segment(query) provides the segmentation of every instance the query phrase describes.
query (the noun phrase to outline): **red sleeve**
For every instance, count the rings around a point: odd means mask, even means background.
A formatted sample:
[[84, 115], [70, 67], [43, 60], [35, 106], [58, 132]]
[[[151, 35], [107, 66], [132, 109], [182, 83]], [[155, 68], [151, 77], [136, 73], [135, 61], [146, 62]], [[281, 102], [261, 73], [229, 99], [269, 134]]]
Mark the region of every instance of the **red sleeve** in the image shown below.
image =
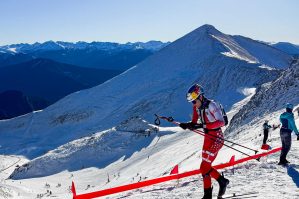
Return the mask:
[[192, 123], [195, 123], [196, 124], [199, 118], [199, 117], [196, 106], [193, 106], [193, 112]]

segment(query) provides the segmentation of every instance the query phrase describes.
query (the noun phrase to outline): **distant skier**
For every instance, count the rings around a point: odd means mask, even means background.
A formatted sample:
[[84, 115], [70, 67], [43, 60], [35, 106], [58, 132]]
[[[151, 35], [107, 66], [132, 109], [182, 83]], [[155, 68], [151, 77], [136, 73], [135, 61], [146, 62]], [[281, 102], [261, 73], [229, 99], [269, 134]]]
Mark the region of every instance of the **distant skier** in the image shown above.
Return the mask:
[[289, 103], [286, 106], [286, 112], [282, 113], [280, 116], [280, 121], [282, 125], [280, 131], [280, 135], [282, 144], [282, 148], [280, 158], [278, 165], [284, 165], [289, 163], [289, 162], [286, 158], [287, 155], [291, 147], [291, 134], [293, 130], [297, 136], [297, 140], [299, 137], [299, 133], [296, 126], [294, 119], [294, 114], [292, 113], [293, 107], [293, 105]]
[[[203, 89], [199, 84], [195, 84], [187, 91], [187, 100], [193, 103], [193, 117], [191, 122], [185, 123], [181, 123], [180, 127], [184, 129], [192, 129], [203, 128], [206, 135], [204, 138], [202, 153], [202, 162], [200, 168], [202, 172], [203, 179], [204, 195], [202, 199], [212, 199], [212, 190], [211, 177], [217, 180], [219, 184], [219, 190], [218, 197], [223, 196], [226, 190], [227, 185], [229, 184], [229, 180], [225, 178], [215, 169], [211, 166], [223, 144], [224, 143], [222, 130], [221, 129], [225, 124], [220, 105], [211, 100], [207, 99], [204, 95]], [[198, 123], [198, 119], [200, 119], [200, 123]], [[215, 136], [215, 137], [208, 136], [210, 135]]]
[[268, 124], [269, 121], [267, 120], [266, 119], [263, 125], [263, 134], [264, 132], [263, 144], [261, 148], [262, 149], [267, 150], [271, 147], [267, 144], [267, 141], [269, 133], [269, 129], [273, 127]]

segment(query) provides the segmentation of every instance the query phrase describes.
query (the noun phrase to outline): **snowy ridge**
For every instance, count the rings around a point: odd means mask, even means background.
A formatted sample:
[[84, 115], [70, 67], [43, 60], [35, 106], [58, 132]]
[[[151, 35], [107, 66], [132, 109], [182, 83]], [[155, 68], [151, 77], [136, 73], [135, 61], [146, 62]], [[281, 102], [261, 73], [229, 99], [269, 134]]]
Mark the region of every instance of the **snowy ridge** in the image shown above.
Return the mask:
[[292, 59], [290, 59], [289, 55], [277, 49], [263, 43], [246, 37], [240, 36], [232, 36], [236, 42], [246, 50], [251, 56], [255, 57], [255, 58], [257, 62], [273, 68], [286, 68], [285, 62], [286, 63], [291, 63]]
[[219, 35], [221, 36], [211, 35], [215, 38], [225, 45], [224, 46], [229, 50], [226, 52], [222, 52], [222, 54], [227, 56], [230, 57], [235, 58], [246, 61], [250, 63], [257, 63], [257, 59], [252, 56], [244, 49], [239, 46], [233, 39], [233, 38], [227, 35]]
[[298, 107], [299, 101], [299, 95], [298, 97], [299, 89], [299, 62], [297, 61], [285, 71], [283, 73], [278, 79], [274, 81], [270, 84], [266, 84], [261, 87], [252, 98], [234, 117], [231, 122], [231, 124], [227, 130], [231, 132], [240, 132], [244, 130], [243, 128], [239, 128], [246, 124], [253, 124], [256, 122], [263, 123], [264, 121], [262, 118], [271, 113], [273, 118], [277, 118], [280, 112], [280, 110], [284, 108], [286, 103], [291, 103]]

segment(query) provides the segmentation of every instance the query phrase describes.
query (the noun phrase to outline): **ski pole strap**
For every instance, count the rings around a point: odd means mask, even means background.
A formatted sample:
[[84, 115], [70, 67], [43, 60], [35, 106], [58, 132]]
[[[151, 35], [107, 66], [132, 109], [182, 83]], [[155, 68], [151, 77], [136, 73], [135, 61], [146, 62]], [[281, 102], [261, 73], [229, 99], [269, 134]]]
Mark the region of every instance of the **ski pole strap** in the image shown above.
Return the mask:
[[174, 120], [174, 118], [172, 117], [158, 116], [160, 115], [155, 114], [156, 118], [155, 123], [156, 125], [160, 125], [160, 118], [168, 121], [169, 122], [173, 122]]
[[159, 126], [161, 123], [159, 118], [158, 115], [155, 114], [156, 118], [155, 121], [154, 121], [157, 126]]

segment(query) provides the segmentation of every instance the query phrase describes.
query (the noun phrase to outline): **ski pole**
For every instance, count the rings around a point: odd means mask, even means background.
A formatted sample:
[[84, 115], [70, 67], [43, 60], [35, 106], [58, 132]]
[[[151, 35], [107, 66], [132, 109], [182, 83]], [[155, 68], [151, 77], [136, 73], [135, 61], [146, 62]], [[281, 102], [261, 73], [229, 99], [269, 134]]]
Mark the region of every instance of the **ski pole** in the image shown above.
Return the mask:
[[[217, 137], [219, 136], [210, 135], [208, 135], [216, 138], [223, 139], [225, 141], [233, 144], [244, 148], [255, 152], [256, 155], [258, 152], [258, 151], [245, 146], [231, 141], [223, 138]], [[194, 131], [198, 131], [202, 133], [205, 133], [199, 130], [195, 129]]]
[[[174, 124], [178, 125], [181, 123], [174, 121], [175, 120], [171, 117], [159, 116], [156, 114], [154, 115], [158, 118], [156, 118], [155, 123], [156, 125], [160, 125], [160, 122], [159, 118], [163, 119]], [[209, 136], [208, 138], [219, 143], [221, 142], [216, 139], [211, 138], [213, 137], [224, 140], [224, 141], [228, 141], [223, 138], [217, 137], [219, 136], [214, 136], [207, 134], [206, 134], [203, 132], [199, 130], [193, 130], [189, 129], [192, 131], [200, 135], [204, 136], [208, 135]], [[230, 148], [240, 153], [249, 157], [252, 156], [250, 155], [232, 147], [224, 143], [222, 144], [229, 148]], [[257, 154], [257, 151], [252, 149], [250, 149], [256, 152]], [[259, 157], [257, 160], [259, 161]]]
[[[216, 139], [220, 139], [225, 140], [219, 137], [215, 138], [215, 139], [211, 137], [214, 137], [208, 134], [203, 133], [205, 132], [193, 130], [189, 129], [192, 131], [200, 135], [204, 136], [208, 135], [209, 136], [208, 138], [219, 143], [221, 142]], [[240, 153], [249, 157], [250, 157], [252, 156], [239, 150], [224, 143], [223, 144], [223, 145], [236, 151]]]
[[[233, 144], [247, 149], [255, 152], [255, 155], [258, 151], [253, 149], [240, 144], [234, 142], [223, 138], [221, 138], [217, 137], [219, 136], [209, 135], [216, 138], [223, 139], [223, 140]], [[177, 125], [179, 125], [179, 123], [174, 121], [175, 120], [171, 117], [169, 117], [159, 116], [155, 114], [156, 117], [166, 120], [173, 123]], [[194, 131], [199, 131], [203, 133], [205, 133], [199, 130], [194, 129], [196, 130]]]

